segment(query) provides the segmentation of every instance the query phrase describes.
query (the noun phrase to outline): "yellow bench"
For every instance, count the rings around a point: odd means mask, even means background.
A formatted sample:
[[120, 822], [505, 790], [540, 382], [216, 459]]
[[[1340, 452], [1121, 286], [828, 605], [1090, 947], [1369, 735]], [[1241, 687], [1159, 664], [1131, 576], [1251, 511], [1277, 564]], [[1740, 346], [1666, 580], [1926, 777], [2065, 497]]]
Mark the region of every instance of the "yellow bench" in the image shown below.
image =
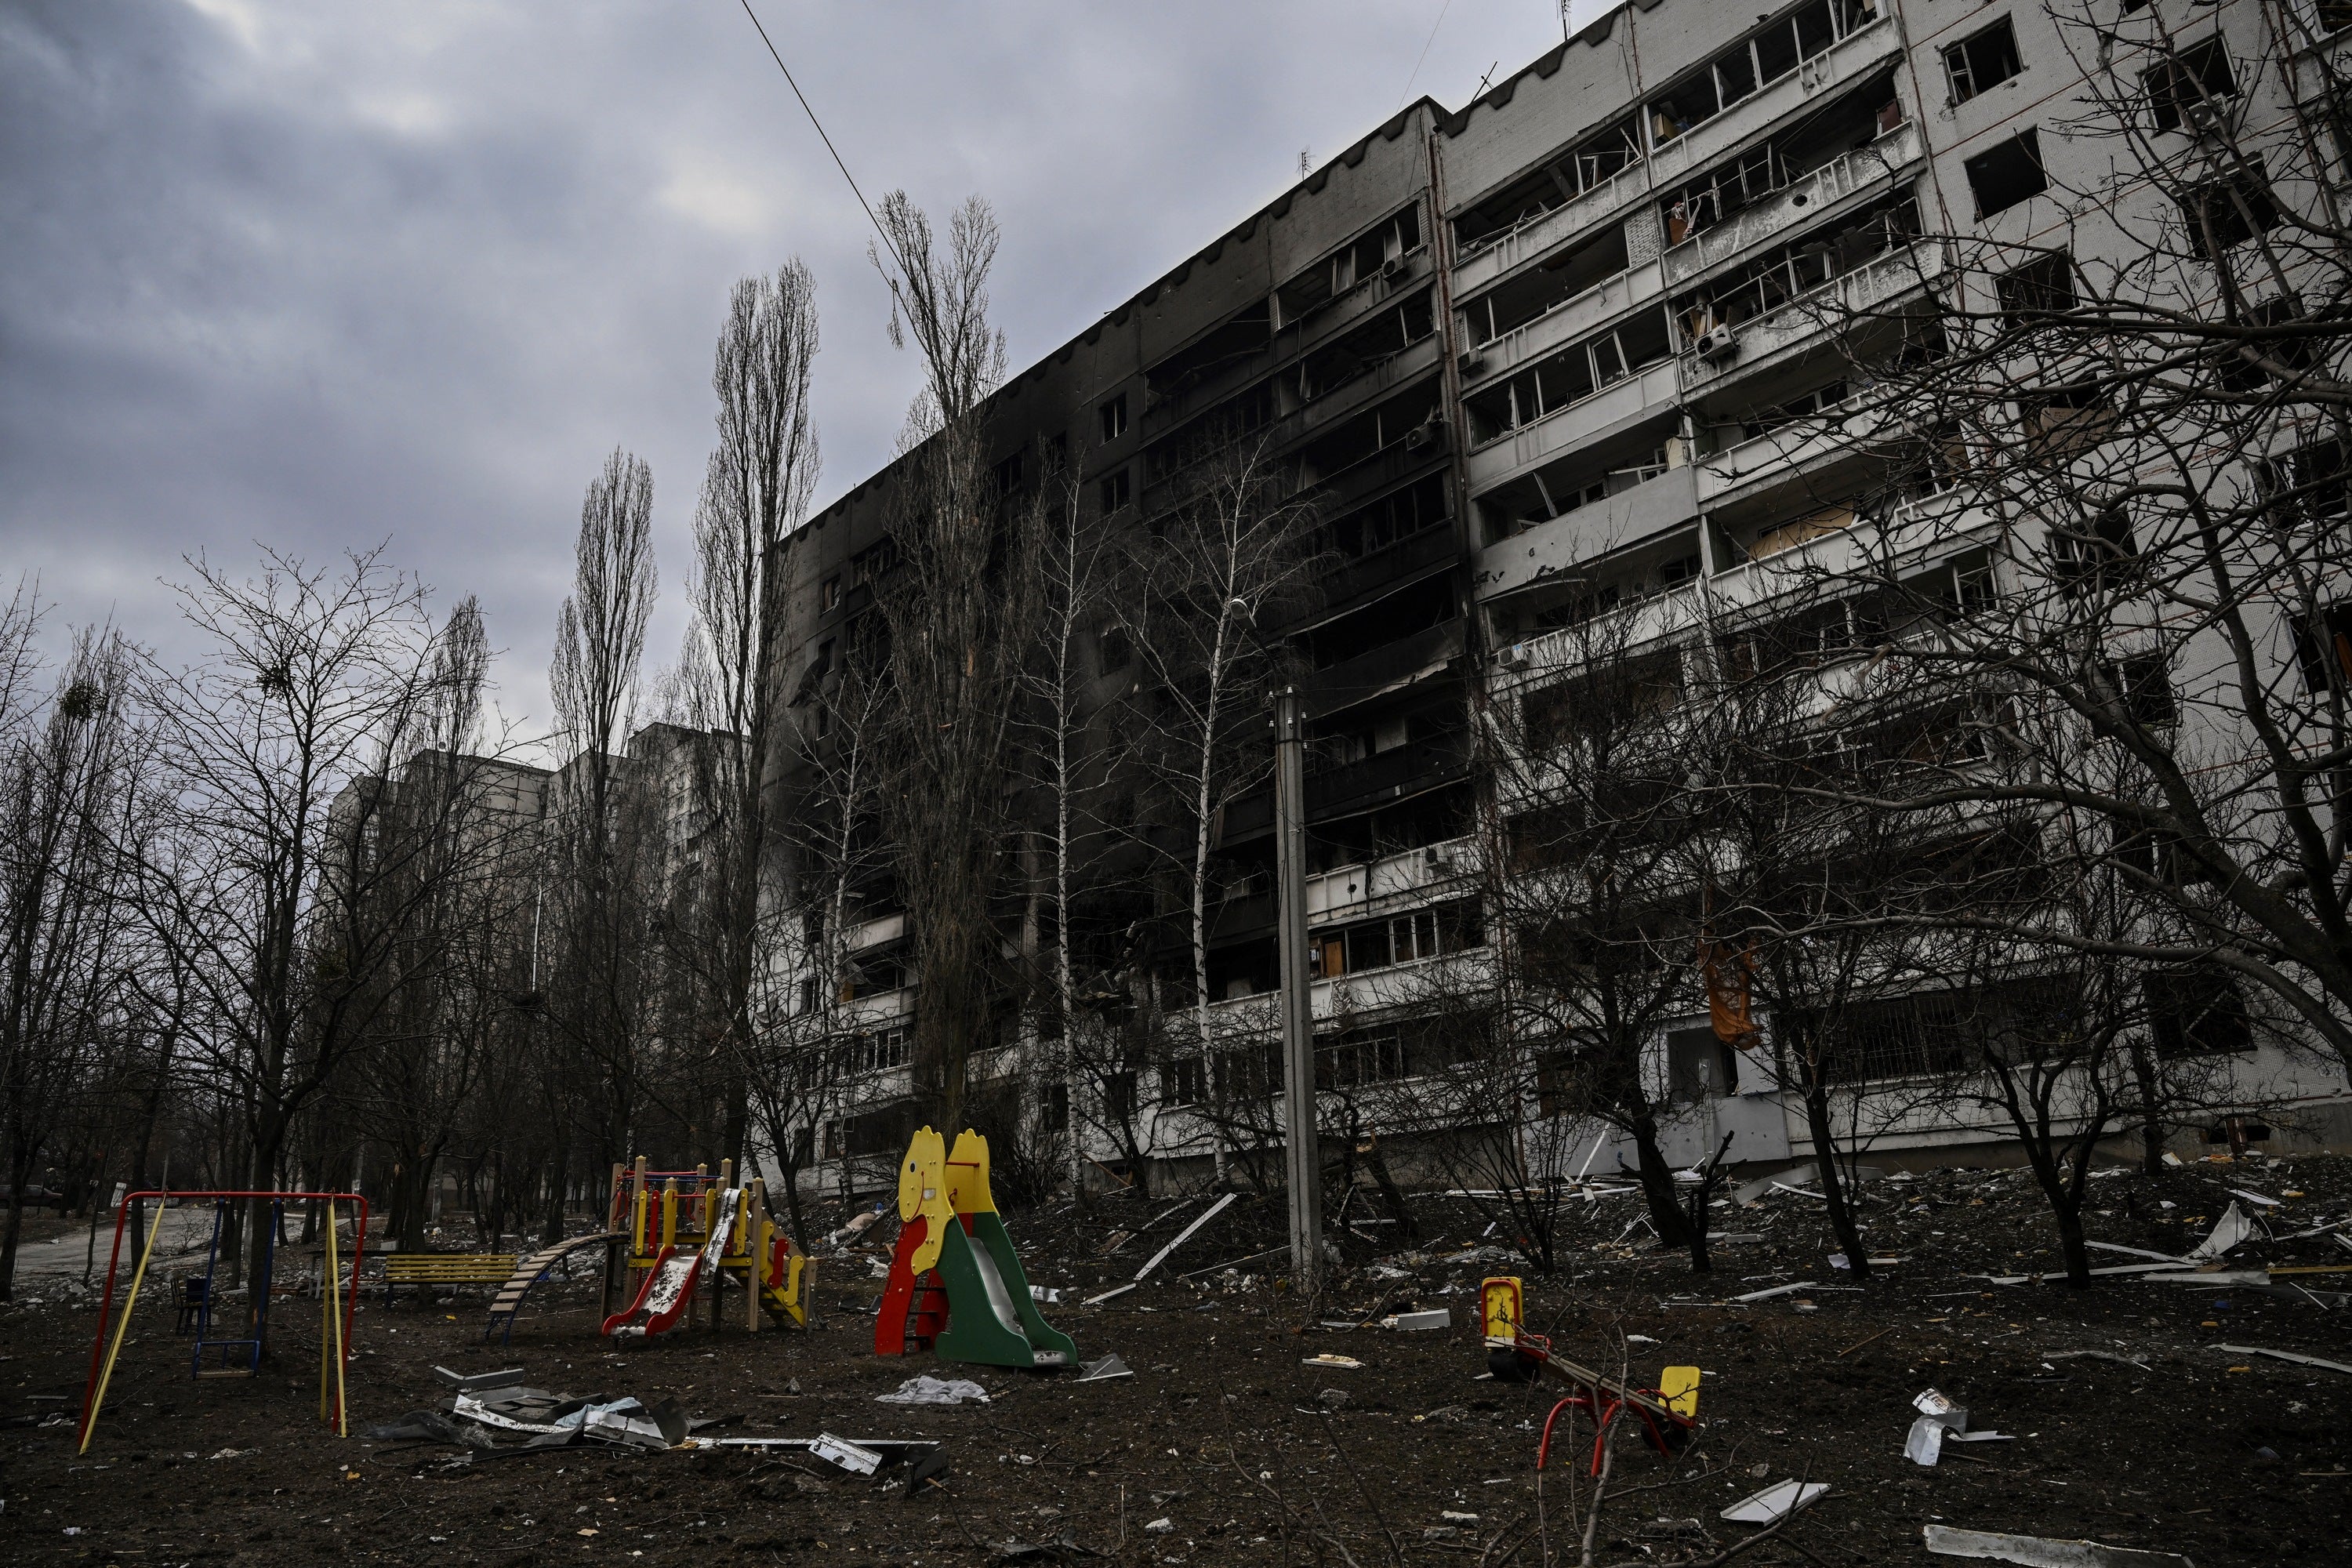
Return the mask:
[[385, 1300], [389, 1304], [398, 1285], [412, 1284], [422, 1289], [436, 1284], [505, 1284], [515, 1272], [519, 1261], [517, 1255], [502, 1253], [392, 1253], [384, 1256]]

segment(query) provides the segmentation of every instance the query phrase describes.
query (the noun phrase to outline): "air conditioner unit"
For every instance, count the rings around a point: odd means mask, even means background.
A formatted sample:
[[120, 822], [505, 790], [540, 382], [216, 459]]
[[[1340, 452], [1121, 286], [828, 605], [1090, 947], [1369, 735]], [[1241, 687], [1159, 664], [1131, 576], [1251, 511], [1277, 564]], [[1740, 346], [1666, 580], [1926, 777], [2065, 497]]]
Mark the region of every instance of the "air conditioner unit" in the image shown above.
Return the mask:
[[1450, 871], [1455, 868], [1455, 851], [1449, 847], [1429, 846], [1423, 847], [1423, 858], [1424, 866], [1434, 870]]
[[1727, 325], [1711, 328], [1698, 338], [1695, 350], [1700, 358], [1713, 362], [1724, 361], [1733, 357], [1738, 353], [1738, 339], [1734, 329]]
[[1461, 374], [1466, 376], [1475, 376], [1484, 373], [1487, 363], [1485, 354], [1475, 352], [1466, 352], [1460, 358], [1459, 366]]
[[2219, 128], [2223, 121], [2220, 106], [2210, 100], [2198, 99], [2185, 103], [2180, 108], [2185, 127], [2194, 132], [2209, 132]]
[[1402, 255], [1386, 259], [1380, 268], [1381, 278], [1392, 280], [1402, 276], [1407, 268], [1407, 263]]
[[1528, 668], [1531, 662], [1531, 656], [1526, 644], [1516, 644], [1501, 649], [1497, 655], [1497, 662], [1503, 668], [1522, 669]]
[[1433, 416], [1408, 431], [1404, 438], [1404, 444], [1408, 450], [1419, 451], [1429, 448], [1441, 441], [1444, 429], [1444, 421], [1441, 418]]

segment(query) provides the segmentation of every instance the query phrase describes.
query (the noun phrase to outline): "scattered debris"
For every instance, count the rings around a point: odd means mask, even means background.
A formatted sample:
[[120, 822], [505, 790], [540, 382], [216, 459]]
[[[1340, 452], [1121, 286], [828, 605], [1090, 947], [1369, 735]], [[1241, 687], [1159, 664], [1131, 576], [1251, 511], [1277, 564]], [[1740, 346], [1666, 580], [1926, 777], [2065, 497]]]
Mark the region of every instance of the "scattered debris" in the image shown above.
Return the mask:
[[1906, 1439], [1904, 1455], [1916, 1464], [1926, 1468], [1937, 1465], [1947, 1433], [1966, 1433], [1969, 1413], [1936, 1389], [1928, 1388], [1914, 1398], [1913, 1406], [1922, 1413], [1914, 1422]]
[[1771, 1287], [1728, 1299], [1735, 1303], [1748, 1303], [1792, 1294], [1805, 1289], [1817, 1288], [1814, 1280], [1801, 1280], [1790, 1284]]
[[478, 1393], [506, 1388], [520, 1384], [525, 1376], [524, 1369], [517, 1367], [488, 1373], [468, 1375], [436, 1364], [432, 1370], [435, 1375], [450, 1386], [462, 1393]]
[[2079, 1350], [2046, 1352], [2043, 1358], [2045, 1362], [2053, 1363], [2070, 1360], [2095, 1360], [2135, 1368], [2144, 1372], [2153, 1370], [2147, 1362], [2116, 1352], [2100, 1350]]
[[1738, 1500], [1720, 1512], [1719, 1517], [1727, 1522], [1769, 1524], [1807, 1506], [1830, 1489], [1829, 1483], [1790, 1480], [1778, 1482]]
[[1349, 1369], [1361, 1369], [1364, 1363], [1354, 1358], [1325, 1352], [1318, 1355], [1302, 1358], [1302, 1364]]
[[2254, 1234], [2255, 1227], [2233, 1200], [2216, 1224], [2212, 1233], [2185, 1256], [2191, 1261], [2201, 1262], [2220, 1258]]
[[1129, 1282], [1087, 1299], [1081, 1302], [1081, 1306], [1091, 1307], [1137, 1290], [1139, 1282]]
[[1326, 1409], [1334, 1410], [1347, 1408], [1352, 1397], [1347, 1391], [1336, 1388], [1328, 1388], [1318, 1391], [1317, 1403]]
[[1440, 1331], [1451, 1328], [1452, 1319], [1449, 1309], [1436, 1309], [1395, 1314], [1382, 1321], [1382, 1326], [1391, 1329], [1411, 1331]]
[[823, 1459], [854, 1474], [873, 1475], [883, 1464], [884, 1457], [878, 1449], [826, 1433], [822, 1433], [810, 1442], [808, 1450], [814, 1457]]
[[1028, 1288], [1032, 1300], [1043, 1304], [1060, 1304], [1062, 1294], [1060, 1289], [1043, 1287], [1033, 1283]]
[[1142, 1526], [1146, 1533], [1163, 1534], [1171, 1532], [1174, 1528], [1172, 1518], [1163, 1517], [1150, 1521]]
[[877, 1402], [904, 1405], [954, 1405], [969, 1400], [979, 1403], [989, 1403], [989, 1396], [982, 1385], [967, 1379], [942, 1379], [928, 1374], [919, 1374], [907, 1380], [895, 1391], [877, 1396]]
[[1147, 1278], [1171, 1254], [1193, 1235], [1219, 1215], [1239, 1196], [1238, 1193], [1227, 1192], [1144, 1264], [1134, 1278], [1138, 1284]]
[[1084, 1383], [1132, 1377], [1134, 1373], [1116, 1353], [1109, 1353], [1097, 1361], [1080, 1363], [1081, 1375], [1075, 1381]]
[[2216, 1348], [2229, 1353], [2259, 1355], [2303, 1365], [2352, 1374], [2352, 1364], [2288, 1351], [2262, 1347], [2222, 1343]]
[[1932, 1523], [1922, 1527], [1927, 1550], [1937, 1554], [2025, 1564], [2032, 1568], [2195, 1568], [2189, 1558], [2179, 1554], [2105, 1546], [2084, 1540], [2060, 1540], [1966, 1531]]

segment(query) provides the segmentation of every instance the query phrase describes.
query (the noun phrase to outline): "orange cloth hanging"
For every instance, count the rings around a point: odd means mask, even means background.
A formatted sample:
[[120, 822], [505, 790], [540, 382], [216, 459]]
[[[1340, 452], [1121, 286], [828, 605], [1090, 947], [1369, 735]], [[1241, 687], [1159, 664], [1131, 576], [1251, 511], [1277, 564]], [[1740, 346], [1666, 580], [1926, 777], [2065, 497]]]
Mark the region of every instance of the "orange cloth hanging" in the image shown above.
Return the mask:
[[1753, 1017], [1751, 985], [1754, 963], [1752, 944], [1736, 954], [1737, 973], [1733, 981], [1727, 984], [1721, 955], [1714, 943], [1703, 934], [1698, 942], [1698, 954], [1707, 997], [1711, 1026], [1718, 1039], [1739, 1049], [1751, 1048], [1759, 1029]]

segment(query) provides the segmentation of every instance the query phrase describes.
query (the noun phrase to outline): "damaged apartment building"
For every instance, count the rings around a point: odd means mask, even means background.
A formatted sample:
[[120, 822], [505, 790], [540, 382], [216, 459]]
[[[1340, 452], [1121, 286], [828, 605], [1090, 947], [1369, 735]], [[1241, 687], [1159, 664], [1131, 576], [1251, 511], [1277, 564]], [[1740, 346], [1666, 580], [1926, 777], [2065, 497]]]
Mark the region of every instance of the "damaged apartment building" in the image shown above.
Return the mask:
[[[1732, 646], [1717, 627], [1774, 594], [1780, 567], [1876, 520], [1834, 496], [1859, 444], [1788, 433], [1858, 394], [1867, 358], [1812, 305], [1887, 316], [1944, 287], [1953, 236], [2025, 243], [2063, 221], [2042, 195], [2057, 163], [2092, 151], [2061, 133], [2080, 74], [2041, 0], [1806, 0], [1791, 5], [1634, 0], [1454, 111], [1423, 98], [1001, 388], [990, 427], [1008, 490], [1066, 461], [1082, 505], [1153, 527], [1206, 431], [1244, 432], [1310, 501], [1317, 581], [1312, 606], [1260, 630], [1295, 659], [1309, 736], [1307, 891], [1321, 1085], [1333, 1105], [1374, 1084], [1394, 1109], [1449, 1051], [1444, 1017], [1414, 1016], [1415, 975], [1488, 973], [1497, 950], [1479, 814], [1507, 807], [1476, 743], [1484, 712], [1573, 678], [1574, 628], [1599, 616], [1646, 615], [1661, 648]], [[862, 874], [845, 925], [844, 980], [819, 978], [803, 949], [779, 961], [786, 1014], [822, 1013], [834, 1037], [809, 1181], [871, 1187], [902, 1147], [911, 1094], [908, 1029], [919, 985], [886, 856]], [[1056, 1073], [1058, 1027], [1010, 1023], [978, 1070], [1028, 1084], [1036, 1127], [1074, 1136], [1096, 1168], [1207, 1171], [1234, 1136], [1207, 1104], [1250, 1088], [1223, 1059], [1144, 1058], [1077, 1087], [1103, 1102], [1074, 1108]], [[814, 700], [893, 567], [886, 470], [821, 511], [795, 539], [783, 688], [795, 693], [801, 740], [770, 762], [789, 794], [832, 744]], [[1652, 1065], [1670, 1160], [1699, 1160], [1734, 1130], [1739, 1163], [1810, 1159], [1805, 1122], [1759, 1061], [1723, 1045], [1695, 978], [1688, 1010], [1656, 1028]], [[1207, 1003], [1220, 1040], [1269, 1038], [1278, 975], [1271, 784], [1243, 791], [1216, 813]], [[1195, 1004], [1183, 910], [1164, 889], [1099, 920], [1084, 968], [1131, 1001], [1144, 978], [1175, 1015]], [[1984, 534], [1956, 527], [1914, 573], [1942, 574], [1958, 601], [2011, 569]], [[1997, 1130], [1944, 1120], [1881, 1139], [1878, 1156], [1933, 1158], [1999, 1142]], [[2273, 1103], [2340, 1104], [2341, 1075], [2274, 1052], [2261, 1061]], [[1108, 621], [1085, 647], [1096, 703], [1133, 692], [1139, 661]], [[2179, 9], [2178, 24], [2263, 51], [2260, 6]], [[1605, 1130], [1545, 1143], [1608, 1170], [1621, 1155]], [[1916, 1071], [1898, 998], [1887, 1000], [1887, 1076]], [[1534, 1091], [1495, 1113], [1536, 1120], [1549, 1110]], [[1409, 1142], [1391, 1108], [1388, 1126], [1326, 1125]], [[2082, 0], [2076, 10], [2139, 13], [2128, 0]]]

